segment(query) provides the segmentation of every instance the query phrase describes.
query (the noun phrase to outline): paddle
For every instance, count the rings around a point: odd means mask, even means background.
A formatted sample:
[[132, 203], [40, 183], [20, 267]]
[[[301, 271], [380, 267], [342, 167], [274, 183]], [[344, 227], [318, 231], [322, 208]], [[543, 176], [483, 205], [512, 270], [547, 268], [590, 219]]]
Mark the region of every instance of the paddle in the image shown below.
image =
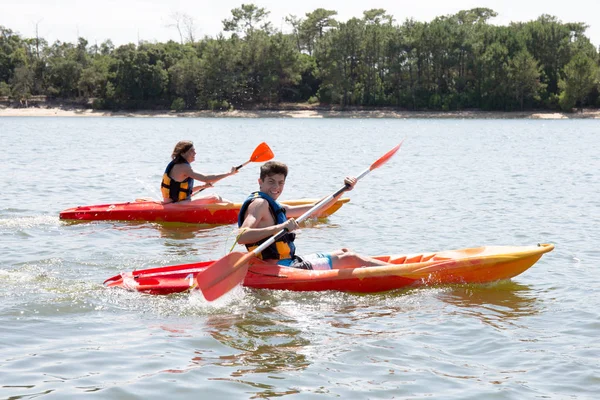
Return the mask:
[[[196, 287], [201, 290], [206, 300], [212, 301], [220, 297], [242, 282], [247, 272], [249, 260], [260, 253], [287, 233], [287, 229], [283, 229], [261, 245], [249, 253], [233, 252], [216, 261], [196, 276]], [[299, 224], [311, 215], [317, 212], [333, 199], [348, 189], [347, 184], [332, 194], [320, 201], [296, 220]], [[359, 180], [375, 169], [387, 162], [399, 149], [402, 144], [402, 142], [395, 147], [376, 161], [368, 168], [363, 171], [356, 179]]]
[[[239, 170], [246, 165], [252, 162], [264, 162], [273, 159], [274, 155], [272, 151], [268, 145], [264, 141], [256, 147], [251, 156], [249, 160], [244, 163], [237, 166], [235, 170]], [[207, 188], [208, 187], [203, 187], [194, 193], [192, 196], [193, 197]]]

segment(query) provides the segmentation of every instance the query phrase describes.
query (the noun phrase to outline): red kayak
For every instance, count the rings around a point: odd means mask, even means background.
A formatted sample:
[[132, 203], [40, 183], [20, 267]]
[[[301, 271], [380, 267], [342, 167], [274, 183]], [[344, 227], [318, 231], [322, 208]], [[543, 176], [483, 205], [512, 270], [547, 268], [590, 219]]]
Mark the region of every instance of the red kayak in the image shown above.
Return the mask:
[[[237, 223], [238, 214], [242, 203], [222, 203], [204, 204], [192, 201], [165, 204], [157, 201], [138, 200], [133, 202], [85, 206], [70, 208], [60, 212], [60, 219], [67, 220], [92, 221], [101, 221], [105, 220], [120, 221], [172, 222], [216, 225], [231, 224]], [[344, 204], [350, 200], [343, 197], [316, 217], [323, 218], [334, 213]], [[292, 205], [304, 205], [316, 203], [319, 199], [300, 199], [298, 200], [282, 201], [283, 204]]]
[[[269, 265], [257, 258], [252, 260], [243, 285], [251, 288], [300, 291], [319, 291], [330, 290], [361, 293], [382, 292], [401, 288], [428, 285], [478, 283], [485, 283], [509, 279], [524, 272], [539, 260], [543, 254], [554, 250], [554, 244], [540, 244], [536, 246], [490, 246], [417, 254], [382, 256], [374, 257], [394, 265], [379, 267], [370, 267], [312, 271]], [[194, 288], [194, 281], [197, 274], [204, 270], [215, 261], [204, 262], [162, 267], [123, 273], [107, 279], [104, 284], [109, 287], [120, 287], [130, 290], [159, 295], [184, 292]]]

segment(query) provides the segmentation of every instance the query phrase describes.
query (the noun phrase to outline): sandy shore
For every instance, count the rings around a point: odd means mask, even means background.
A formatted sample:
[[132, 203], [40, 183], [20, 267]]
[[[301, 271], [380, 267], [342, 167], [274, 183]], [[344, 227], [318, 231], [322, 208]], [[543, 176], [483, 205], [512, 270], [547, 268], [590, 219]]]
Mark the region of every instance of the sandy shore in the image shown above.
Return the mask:
[[162, 111], [120, 111], [116, 112], [85, 109], [47, 108], [40, 107], [18, 108], [11, 108], [0, 106], [0, 117], [160, 117], [173, 118], [177, 117], [226, 118], [233, 118], [237, 117], [244, 118], [419, 118], [423, 119], [432, 118], [467, 119], [579, 119], [583, 118], [592, 119], [600, 119], [600, 110], [585, 110], [580, 113], [534, 112], [503, 112], [469, 111], [440, 112], [432, 111], [397, 111], [392, 109], [372, 110], [334, 110], [318, 108], [306, 109], [254, 110], [212, 111], [188, 111], [184, 112]]

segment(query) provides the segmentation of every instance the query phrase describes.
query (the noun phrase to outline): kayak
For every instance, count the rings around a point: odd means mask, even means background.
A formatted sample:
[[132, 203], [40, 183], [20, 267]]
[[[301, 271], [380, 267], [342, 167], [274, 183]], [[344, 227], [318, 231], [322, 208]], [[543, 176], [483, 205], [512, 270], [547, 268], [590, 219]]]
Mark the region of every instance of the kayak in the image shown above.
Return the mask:
[[[539, 244], [535, 246], [488, 246], [427, 253], [379, 256], [374, 257], [392, 265], [387, 266], [311, 271], [267, 264], [258, 258], [252, 259], [243, 283], [246, 287], [258, 289], [301, 291], [323, 291], [328, 290], [361, 293], [383, 292], [402, 288], [435, 285], [485, 283], [510, 279], [524, 272], [538, 261], [542, 255], [555, 249], [553, 244]], [[211, 265], [214, 261], [194, 263], [154, 268], [123, 273], [107, 279], [104, 283], [107, 287], [118, 287], [150, 294], [161, 295], [184, 292], [193, 289], [196, 275]]]
[[[67, 209], [60, 212], [59, 217], [64, 220], [95, 221], [136, 221], [159, 222], [170, 222], [217, 225], [232, 224], [236, 223], [242, 203], [224, 203], [202, 204], [200, 202], [190, 201], [164, 204], [158, 201], [149, 201], [141, 199], [133, 202], [85, 206], [81, 206]], [[318, 218], [324, 218], [334, 213], [344, 204], [348, 202], [349, 198], [341, 198], [327, 209], [317, 215]], [[320, 199], [300, 199], [280, 202], [289, 205], [309, 205], [315, 203]]]

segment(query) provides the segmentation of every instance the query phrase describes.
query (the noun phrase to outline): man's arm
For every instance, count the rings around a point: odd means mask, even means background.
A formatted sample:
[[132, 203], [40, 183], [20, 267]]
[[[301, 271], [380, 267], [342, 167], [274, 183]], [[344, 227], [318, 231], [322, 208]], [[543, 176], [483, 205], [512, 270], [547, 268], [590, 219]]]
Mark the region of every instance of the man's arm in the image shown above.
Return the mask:
[[249, 206], [243, 223], [240, 229], [240, 233], [238, 240], [238, 244], [246, 244], [255, 243], [261, 240], [274, 235], [286, 228], [291, 232], [299, 227], [293, 218], [284, 223], [260, 227], [272, 221], [272, 217], [269, 210], [269, 203], [264, 199], [260, 198], [253, 201]]
[[[283, 205], [286, 210], [286, 215], [291, 218], [298, 218], [309, 210], [322, 200], [326, 198], [326, 197], [320, 200], [313, 204], [293, 206]], [[349, 187], [349, 188], [333, 198], [326, 205], [321, 208], [321, 210], [326, 210], [338, 200], [345, 192], [353, 189], [357, 181], [355, 177], [346, 177], [343, 183]]]

